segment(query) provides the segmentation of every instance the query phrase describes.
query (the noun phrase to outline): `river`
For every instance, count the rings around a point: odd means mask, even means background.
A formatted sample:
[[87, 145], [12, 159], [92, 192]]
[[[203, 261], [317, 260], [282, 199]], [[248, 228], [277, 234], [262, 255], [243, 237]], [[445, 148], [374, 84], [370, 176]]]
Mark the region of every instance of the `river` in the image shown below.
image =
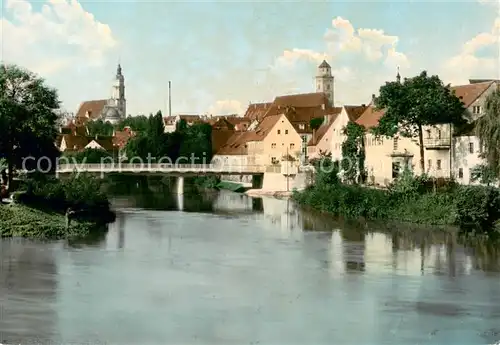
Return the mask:
[[359, 226], [340, 223], [327, 217], [300, 211], [289, 200], [255, 199], [233, 193], [219, 193], [203, 203], [184, 200], [182, 212], [173, 207], [155, 207], [133, 198], [116, 199], [117, 221], [111, 225], [107, 237], [92, 243], [38, 242], [16, 239], [0, 239], [0, 344], [159, 344], [354, 344], [488, 344], [500, 339], [500, 261], [498, 256], [466, 248], [456, 243], [453, 235], [426, 232], [409, 235], [379, 232], [376, 226]]

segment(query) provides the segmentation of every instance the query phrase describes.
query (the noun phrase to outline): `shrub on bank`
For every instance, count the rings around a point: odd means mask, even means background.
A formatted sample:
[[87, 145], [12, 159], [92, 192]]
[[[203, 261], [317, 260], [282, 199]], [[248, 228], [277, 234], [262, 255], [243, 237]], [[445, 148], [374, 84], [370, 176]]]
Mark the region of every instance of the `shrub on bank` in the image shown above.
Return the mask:
[[94, 223], [86, 222], [73, 222], [69, 228], [66, 225], [65, 217], [58, 213], [41, 211], [24, 205], [15, 204], [9, 205], [0, 205], [0, 237], [20, 237], [44, 239], [81, 238], [87, 237], [97, 232], [102, 232], [106, 230], [105, 225], [98, 225]]
[[490, 235], [496, 235], [496, 224], [500, 219], [500, 194], [498, 189], [492, 187], [474, 186], [463, 186], [446, 179], [432, 179], [425, 176], [414, 177], [410, 172], [405, 172], [386, 190], [380, 190], [358, 185], [349, 185], [343, 184], [332, 176], [337, 171], [325, 172], [318, 170], [314, 185], [301, 192], [295, 192], [293, 198], [299, 203], [326, 212], [351, 218], [387, 219], [426, 224], [439, 225], [456, 225], [468, 231], [480, 232]]
[[115, 215], [110, 209], [110, 204], [105, 194], [101, 192], [101, 184], [99, 180], [88, 175], [82, 174], [74, 174], [67, 179], [61, 180], [52, 177], [42, 176], [37, 176], [24, 182], [24, 192], [19, 192], [14, 194], [14, 199], [17, 203], [41, 209], [64, 214], [69, 207], [76, 212], [76, 218], [82, 220], [98, 223], [108, 223], [114, 221]]

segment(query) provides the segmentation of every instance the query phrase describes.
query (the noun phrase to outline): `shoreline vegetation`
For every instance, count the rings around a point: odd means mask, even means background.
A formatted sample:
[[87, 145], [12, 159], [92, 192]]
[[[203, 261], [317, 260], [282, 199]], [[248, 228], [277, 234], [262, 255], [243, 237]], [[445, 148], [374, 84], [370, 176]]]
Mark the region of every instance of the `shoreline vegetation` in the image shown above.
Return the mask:
[[81, 239], [99, 235], [107, 232], [107, 224], [112, 223], [116, 217], [105, 194], [101, 192], [101, 182], [97, 179], [84, 174], [74, 175], [61, 181], [53, 177], [38, 174], [29, 178], [22, 183], [19, 191], [13, 193], [13, 203], [6, 205], [0, 205], [0, 237], [20, 237], [51, 240], [66, 239]]
[[339, 163], [332, 161], [328, 158], [323, 158], [322, 167], [330, 166], [332, 169], [317, 169], [314, 184], [302, 191], [294, 191], [292, 199], [300, 205], [325, 213], [350, 219], [361, 219], [379, 221], [393, 221], [434, 226], [453, 226], [459, 229], [459, 233], [465, 237], [477, 239], [496, 240], [500, 239], [500, 193], [497, 188], [484, 186], [464, 186], [447, 179], [433, 179], [426, 176], [415, 176], [409, 171], [405, 171], [385, 190], [371, 188], [360, 184], [346, 184], [339, 180], [338, 174], [340, 170]]

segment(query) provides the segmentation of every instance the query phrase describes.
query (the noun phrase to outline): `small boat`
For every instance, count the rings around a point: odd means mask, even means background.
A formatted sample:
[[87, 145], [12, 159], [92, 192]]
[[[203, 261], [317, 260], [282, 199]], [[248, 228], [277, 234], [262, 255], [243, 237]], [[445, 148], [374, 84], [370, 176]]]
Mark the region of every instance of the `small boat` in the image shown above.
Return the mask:
[[11, 198], [2, 198], [1, 201], [2, 204], [11, 204], [13, 201], [13, 199]]

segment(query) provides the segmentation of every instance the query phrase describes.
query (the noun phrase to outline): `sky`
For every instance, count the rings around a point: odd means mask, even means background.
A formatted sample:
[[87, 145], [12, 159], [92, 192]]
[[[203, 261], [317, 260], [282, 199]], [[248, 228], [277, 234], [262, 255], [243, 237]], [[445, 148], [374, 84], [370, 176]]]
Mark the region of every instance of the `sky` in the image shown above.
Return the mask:
[[127, 110], [130, 115], [147, 114], [160, 110], [168, 114], [168, 80], [172, 82], [172, 113], [217, 115], [244, 112], [249, 103], [272, 101], [276, 96], [295, 93], [314, 92], [314, 77], [318, 66], [324, 58], [330, 63], [335, 79], [335, 104], [367, 104], [385, 81], [394, 80], [399, 65], [401, 77], [411, 77], [425, 70], [432, 74], [438, 74], [445, 83], [466, 84], [469, 78], [500, 78], [500, 0], [428, 1], [256, 1], [151, 1], [0, 0], [2, 4], [0, 33], [2, 62], [19, 65], [37, 73], [58, 90], [63, 109], [75, 113], [79, 104], [87, 100], [109, 98], [117, 64], [121, 64], [125, 78]]

